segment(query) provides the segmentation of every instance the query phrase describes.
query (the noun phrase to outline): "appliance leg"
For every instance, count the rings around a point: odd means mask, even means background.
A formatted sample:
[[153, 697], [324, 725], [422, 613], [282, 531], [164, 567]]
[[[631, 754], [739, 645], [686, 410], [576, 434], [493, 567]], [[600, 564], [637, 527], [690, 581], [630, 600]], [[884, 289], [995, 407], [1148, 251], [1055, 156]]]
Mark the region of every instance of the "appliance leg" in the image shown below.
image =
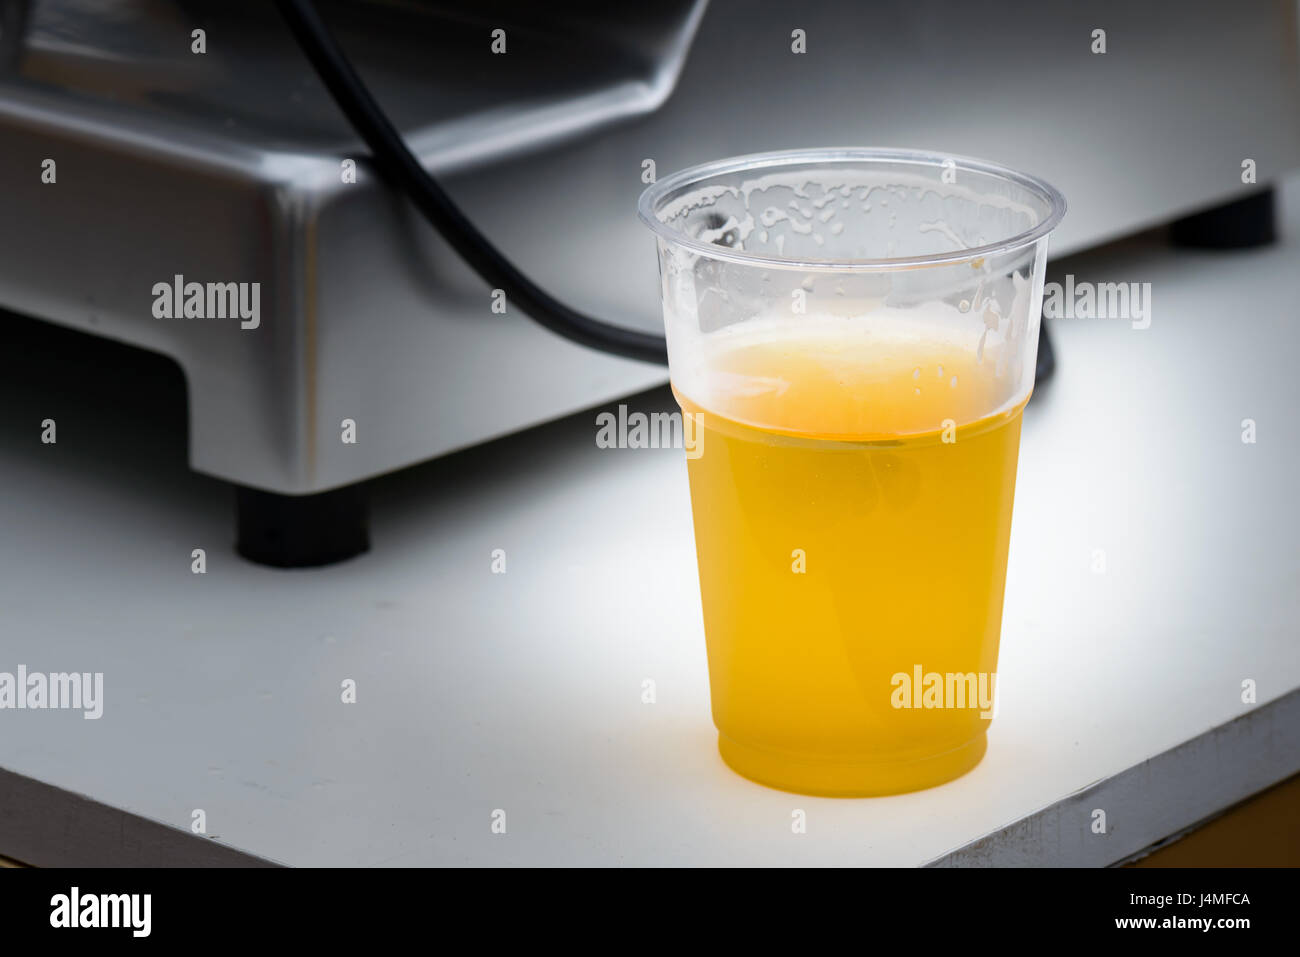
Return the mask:
[[1040, 323], [1036, 362], [1035, 380], [1036, 384], [1045, 382], [1051, 377], [1055, 369], [1055, 356], [1046, 319], [1042, 319]]
[[302, 568], [337, 563], [369, 550], [368, 489], [362, 482], [321, 493], [299, 496], [284, 495], [236, 485], [237, 536], [236, 551], [254, 563], [283, 568]]
[[1272, 244], [1277, 238], [1275, 218], [1275, 191], [1270, 185], [1249, 196], [1172, 222], [1170, 226], [1170, 241], [1176, 246], [1217, 249], [1247, 248]]

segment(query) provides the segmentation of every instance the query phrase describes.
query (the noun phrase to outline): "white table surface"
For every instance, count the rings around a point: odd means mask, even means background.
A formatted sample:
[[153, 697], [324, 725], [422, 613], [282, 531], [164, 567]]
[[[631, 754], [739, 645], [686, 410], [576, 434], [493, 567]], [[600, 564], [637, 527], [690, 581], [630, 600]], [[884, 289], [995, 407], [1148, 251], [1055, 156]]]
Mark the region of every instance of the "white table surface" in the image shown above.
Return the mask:
[[[233, 555], [229, 488], [185, 469], [182, 436], [152, 398], [122, 407], [111, 368], [69, 390], [57, 380], [0, 390], [0, 670], [103, 671], [106, 709], [98, 722], [74, 712], [0, 711], [0, 852], [35, 862], [222, 860], [224, 848], [291, 865], [1114, 863], [1300, 769], [1300, 570], [1296, 494], [1300, 381], [1300, 189], [1285, 190], [1289, 237], [1271, 249], [1242, 252], [1173, 251], [1147, 236], [1052, 264], [1050, 279], [1151, 282], [1154, 318], [1146, 331], [1114, 319], [1052, 322], [1059, 369], [1028, 406], [1023, 434], [999, 672], [1000, 709], [983, 763], [960, 780], [922, 793], [867, 800], [814, 799], [768, 790], [733, 775], [715, 753], [684, 459], [680, 450], [598, 450], [593, 411], [377, 481], [371, 553], [335, 567], [297, 572], [258, 568]], [[58, 417], [58, 445], [38, 442], [45, 406]], [[672, 408], [663, 389], [633, 400], [635, 408]], [[191, 548], [207, 548], [208, 574], [190, 574]], [[208, 837], [188, 834], [193, 809], [206, 811]], [[1240, 421], [1257, 420], [1258, 443], [1242, 444]], [[1093, 808], [1107, 810], [1107, 834], [1090, 832]], [[1258, 682], [1258, 704], [1241, 703], [1244, 678]], [[358, 684], [356, 705], [339, 701], [344, 678]], [[494, 548], [507, 551], [507, 574], [491, 574]], [[640, 702], [644, 678], [657, 682], [658, 703]], [[792, 810], [807, 812], [807, 834], [791, 833]], [[506, 810], [507, 834], [491, 833], [493, 810]], [[1095, 548], [1106, 549], [1107, 573], [1091, 572]]]

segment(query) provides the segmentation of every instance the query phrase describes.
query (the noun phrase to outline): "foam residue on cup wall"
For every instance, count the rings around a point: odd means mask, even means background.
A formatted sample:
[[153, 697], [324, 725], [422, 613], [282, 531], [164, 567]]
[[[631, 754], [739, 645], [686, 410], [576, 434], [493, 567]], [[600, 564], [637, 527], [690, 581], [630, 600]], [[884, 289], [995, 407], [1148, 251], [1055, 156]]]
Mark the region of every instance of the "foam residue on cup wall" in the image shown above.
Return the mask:
[[697, 409], [765, 430], [852, 440], [902, 436], [940, 431], [947, 419], [959, 427], [1016, 408], [1027, 399], [1030, 387], [1019, 341], [1003, 337], [1014, 325], [1010, 316], [991, 331], [978, 319], [945, 302], [933, 302], [905, 310], [883, 306], [866, 313], [846, 316], [807, 315], [792, 323], [788, 314], [763, 315], [707, 335], [680, 362], [674, 360], [672, 379], [676, 394]]
[[[684, 401], [755, 426], [802, 433], [885, 436], [932, 430], [951, 419], [960, 424], [1022, 405], [1032, 386], [1045, 240], [1037, 231], [1060, 216], [1052, 188], [972, 160], [961, 163], [893, 151], [831, 151], [785, 154], [798, 161], [750, 168], [744, 158], [722, 163], [718, 169], [684, 171], [643, 194], [641, 212], [657, 233], [672, 384]], [[777, 400], [797, 392], [800, 397], [784, 406]]]
[[[952, 253], [1010, 239], [1036, 225], [1043, 213], [1018, 200], [996, 192], [982, 193], [959, 182], [940, 183], [941, 169], [931, 176], [894, 170], [882, 171], [831, 166], [814, 170], [784, 169], [747, 179], [736, 185], [712, 183], [697, 185], [664, 200], [654, 215], [665, 228], [697, 242], [722, 246], [717, 255], [727, 257], [727, 249], [751, 259], [796, 260], [795, 265], [855, 265], [870, 260]], [[989, 178], [980, 173], [962, 171], [976, 181]], [[772, 261], [776, 268], [789, 268], [790, 263]]]

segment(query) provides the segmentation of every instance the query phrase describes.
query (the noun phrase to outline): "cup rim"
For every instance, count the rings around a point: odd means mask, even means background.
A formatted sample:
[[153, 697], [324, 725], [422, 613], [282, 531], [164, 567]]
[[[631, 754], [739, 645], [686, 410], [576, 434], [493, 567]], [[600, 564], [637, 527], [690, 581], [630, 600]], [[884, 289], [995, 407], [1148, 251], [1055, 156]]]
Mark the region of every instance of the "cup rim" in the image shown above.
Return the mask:
[[[862, 147], [829, 147], [783, 150], [740, 155], [685, 168], [651, 184], [640, 195], [637, 206], [638, 218], [662, 240], [713, 258], [757, 267], [825, 271], [862, 271], [919, 268], [965, 262], [993, 254], [1013, 251], [1040, 241], [1056, 228], [1068, 208], [1062, 193], [1043, 179], [989, 161], [952, 154], [910, 149]], [[655, 207], [667, 195], [683, 186], [721, 174], [798, 165], [842, 163], [846, 161], [864, 164], [883, 162], [942, 168], [950, 160], [956, 167], [1001, 178], [1037, 195], [1049, 209], [1046, 217], [1028, 230], [1001, 241], [953, 251], [905, 257], [854, 259], [798, 259], [750, 252], [701, 241], [665, 224], [656, 214]]]

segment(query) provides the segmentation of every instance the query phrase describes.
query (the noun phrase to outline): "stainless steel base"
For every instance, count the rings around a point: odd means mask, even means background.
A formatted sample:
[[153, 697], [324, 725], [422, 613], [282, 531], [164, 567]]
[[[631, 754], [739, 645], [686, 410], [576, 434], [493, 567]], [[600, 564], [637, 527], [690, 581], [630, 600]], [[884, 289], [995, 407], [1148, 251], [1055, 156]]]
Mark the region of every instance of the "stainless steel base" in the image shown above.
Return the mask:
[[[294, 495], [328, 491], [663, 382], [664, 370], [592, 353], [541, 330], [513, 309], [494, 313], [491, 293], [400, 199], [372, 177], [361, 149], [269, 5], [151, 0], [44, 0], [0, 7], [0, 307], [168, 354], [181, 365], [188, 383], [191, 467], [249, 488]], [[1255, 0], [1226, 12], [1217, 4], [1103, 2], [1048, 10], [1027, 0], [1001, 5], [998, 17], [954, 0], [862, 4], [668, 0], [645, 6], [492, 3], [322, 3], [323, 12], [419, 154], [490, 237], [540, 283], [585, 311], [647, 329], [660, 327], [653, 245], [632, 213], [647, 159], [660, 173], [718, 156], [799, 145], [905, 145], [984, 156], [1046, 176], [1069, 196], [1071, 211], [1052, 244], [1058, 255], [1261, 189], [1241, 182], [1242, 159], [1254, 160], [1259, 184], [1300, 163], [1294, 5]], [[186, 282], [259, 284], [259, 320], [155, 317], [155, 286]], [[1094, 55], [1089, 36], [1099, 24], [1108, 31], [1108, 52]], [[506, 29], [507, 54], [491, 53], [491, 32]], [[793, 30], [805, 32], [807, 53], [791, 51]], [[343, 163], [356, 159], [357, 182], [343, 182]], [[192, 53], [193, 31], [202, 29], [207, 52]], [[56, 181], [42, 182], [46, 159], [55, 161]]]

